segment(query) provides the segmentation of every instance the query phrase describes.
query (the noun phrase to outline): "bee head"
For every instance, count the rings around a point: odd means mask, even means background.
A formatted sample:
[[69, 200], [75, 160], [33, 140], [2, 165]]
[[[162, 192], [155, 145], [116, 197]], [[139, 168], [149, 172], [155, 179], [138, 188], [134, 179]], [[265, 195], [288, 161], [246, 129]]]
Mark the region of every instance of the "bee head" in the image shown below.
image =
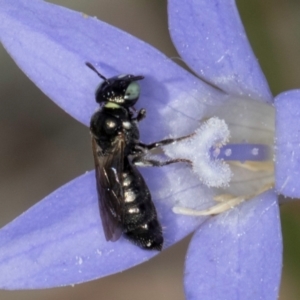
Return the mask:
[[98, 76], [104, 80], [95, 91], [96, 102], [100, 104], [105, 103], [114, 103], [120, 106], [129, 107], [133, 106], [137, 101], [139, 97], [140, 93], [140, 87], [137, 81], [143, 79], [143, 76], [136, 76], [128, 74], [126, 75], [121, 75], [117, 76], [107, 79], [96, 70], [89, 62], [85, 64], [98, 74]]

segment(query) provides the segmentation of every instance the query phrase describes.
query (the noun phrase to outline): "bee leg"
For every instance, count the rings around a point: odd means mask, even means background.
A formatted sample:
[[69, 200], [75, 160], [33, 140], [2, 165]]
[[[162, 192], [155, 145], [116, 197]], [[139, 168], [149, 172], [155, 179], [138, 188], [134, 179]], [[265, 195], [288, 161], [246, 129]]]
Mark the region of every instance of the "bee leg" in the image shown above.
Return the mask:
[[147, 150], [152, 150], [156, 148], [160, 147], [177, 142], [178, 142], [185, 139], [190, 138], [196, 134], [194, 133], [178, 138], [173, 138], [167, 139], [150, 144], [147, 145], [142, 143], [138, 143], [138, 146]]
[[133, 164], [137, 166], [146, 167], [159, 167], [175, 163], [181, 163], [179, 162], [187, 163], [191, 165], [192, 165], [192, 161], [191, 161], [187, 159], [183, 159], [177, 158], [179, 159], [174, 159], [163, 161], [154, 160], [148, 159], [142, 158], [144, 157], [136, 156], [132, 161]]
[[136, 117], [132, 119], [134, 120], [132, 121], [136, 121], [139, 122], [145, 118], [146, 116], [146, 110], [142, 108], [142, 109], [139, 110]]

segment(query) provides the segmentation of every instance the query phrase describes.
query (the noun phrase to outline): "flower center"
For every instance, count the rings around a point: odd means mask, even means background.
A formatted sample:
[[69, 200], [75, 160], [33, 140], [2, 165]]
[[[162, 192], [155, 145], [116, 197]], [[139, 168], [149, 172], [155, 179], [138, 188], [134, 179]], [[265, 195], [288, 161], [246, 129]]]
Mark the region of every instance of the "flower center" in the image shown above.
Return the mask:
[[194, 207], [175, 207], [173, 212], [197, 215], [208, 215], [222, 212], [234, 206], [263, 192], [274, 184], [274, 164], [273, 160], [274, 152], [273, 146], [274, 140], [274, 109], [272, 105], [249, 99], [235, 97], [225, 103], [216, 106], [210, 107], [195, 134], [191, 137], [163, 148], [166, 154], [172, 158], [182, 158], [192, 161], [193, 171], [202, 183], [214, 190], [214, 206], [207, 209], [195, 212]]

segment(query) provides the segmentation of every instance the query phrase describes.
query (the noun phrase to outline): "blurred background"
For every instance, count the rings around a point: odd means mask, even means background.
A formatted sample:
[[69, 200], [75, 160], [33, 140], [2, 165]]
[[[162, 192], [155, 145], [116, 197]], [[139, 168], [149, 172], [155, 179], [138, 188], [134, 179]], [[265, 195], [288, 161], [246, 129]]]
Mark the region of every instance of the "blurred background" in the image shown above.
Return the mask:
[[[34, 86], [17, 67], [0, 45], [1, 71], [0, 76], [0, 226], [2, 227], [52, 191], [84, 172], [93, 168], [89, 130], [66, 114], [54, 104]], [[300, 0], [254, 0], [250, 1], [238, 0], [238, 6], [249, 38], [255, 53], [268, 80], [274, 95], [286, 90], [300, 87]], [[180, 243], [148, 262], [122, 273], [91, 282], [69, 287], [35, 291], [0, 291], [0, 299], [8, 300], [21, 299], [70, 299], [74, 300], [87, 299], [91, 300], [96, 299], [117, 300], [122, 299], [168, 299], [177, 300], [184, 299], [182, 283], [184, 258], [189, 238]], [[167, 0], [56, 0], [51, 2], [77, 10], [98, 18], [124, 30], [156, 47], [170, 57], [178, 56], [169, 36], [167, 26]], [[291, 300], [300, 298], [300, 202], [283, 205], [281, 210], [284, 244], [284, 263], [280, 299]]]

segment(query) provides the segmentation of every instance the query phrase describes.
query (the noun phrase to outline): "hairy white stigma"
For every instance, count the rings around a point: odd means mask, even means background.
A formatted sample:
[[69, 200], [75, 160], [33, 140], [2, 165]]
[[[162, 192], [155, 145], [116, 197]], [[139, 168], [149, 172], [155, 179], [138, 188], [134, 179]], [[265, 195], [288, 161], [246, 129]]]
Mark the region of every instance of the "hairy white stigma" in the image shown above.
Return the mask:
[[203, 123], [195, 132], [195, 134], [190, 137], [163, 147], [166, 154], [173, 159], [187, 159], [191, 161], [193, 170], [202, 182], [209, 187], [221, 187], [228, 186], [232, 175], [229, 165], [220, 159], [214, 158], [211, 152], [211, 148], [214, 152], [218, 152], [218, 149], [227, 143], [230, 136], [230, 132], [227, 125], [224, 120], [222, 120], [216, 117], [212, 117]]

